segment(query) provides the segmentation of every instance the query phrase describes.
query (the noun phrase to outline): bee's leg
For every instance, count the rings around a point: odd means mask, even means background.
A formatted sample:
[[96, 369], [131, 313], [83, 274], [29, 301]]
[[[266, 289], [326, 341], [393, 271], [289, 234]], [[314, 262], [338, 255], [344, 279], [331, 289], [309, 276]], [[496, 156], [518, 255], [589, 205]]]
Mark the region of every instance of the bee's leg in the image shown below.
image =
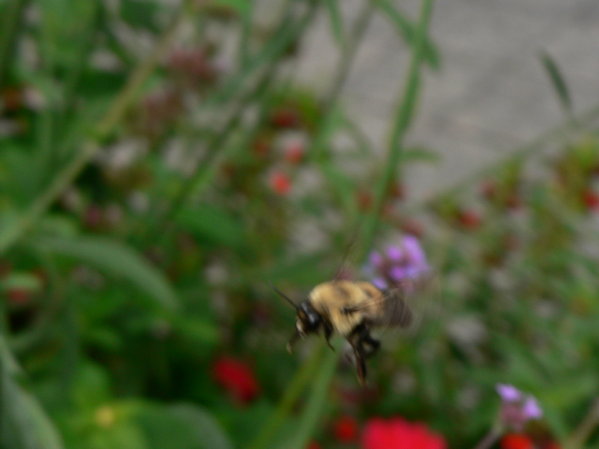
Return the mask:
[[325, 323], [324, 326], [324, 333], [327, 345], [334, 351], [336, 351], [330, 342], [331, 337], [333, 333], [333, 328], [331, 324], [329, 323]]
[[366, 383], [366, 378], [367, 372], [365, 360], [365, 356], [364, 349], [362, 343], [362, 338], [363, 333], [366, 329], [364, 324], [359, 324], [351, 333], [347, 339], [352, 347], [354, 354], [358, 378], [361, 385], [364, 386]]
[[373, 338], [367, 329], [361, 336], [360, 343], [363, 351], [366, 357], [369, 357], [376, 353], [380, 347], [380, 341]]
[[293, 350], [293, 346], [295, 343], [301, 336], [298, 330], [296, 329], [294, 333], [289, 340], [286, 346], [287, 351], [291, 354]]
[[353, 348], [354, 352], [355, 360], [357, 371], [358, 378], [360, 385], [364, 386], [366, 383], [366, 379], [367, 371], [366, 367], [365, 358], [361, 348], [354, 346]]

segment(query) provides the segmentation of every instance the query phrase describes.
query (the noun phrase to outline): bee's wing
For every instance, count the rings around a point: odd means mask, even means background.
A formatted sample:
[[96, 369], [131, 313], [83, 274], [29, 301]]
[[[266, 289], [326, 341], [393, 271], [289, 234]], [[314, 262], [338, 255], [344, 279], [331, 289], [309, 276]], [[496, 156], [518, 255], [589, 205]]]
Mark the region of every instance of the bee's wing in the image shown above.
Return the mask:
[[[408, 324], [400, 327], [408, 330], [408, 333], [420, 332], [423, 325], [427, 327], [431, 324], [436, 326], [443, 307], [443, 298], [440, 287], [439, 277], [435, 272], [430, 272], [415, 280], [407, 279], [395, 286], [384, 296], [389, 298], [389, 317], [401, 315], [402, 311], [402, 307], [408, 307], [410, 315], [410, 320]], [[394, 296], [400, 296], [403, 300], [404, 304], [394, 300]], [[393, 321], [388, 325], [397, 327]], [[398, 289], [399, 293], [394, 291]]]
[[439, 311], [440, 303], [437, 278], [435, 275], [429, 274], [416, 280], [408, 279], [395, 283], [391, 288], [384, 290], [381, 298], [367, 299], [352, 308], [351, 311], [360, 311], [373, 317], [372, 324], [384, 330], [391, 327], [414, 330], [419, 327], [425, 318], [435, 314]]
[[414, 321], [414, 314], [411, 309], [409, 304], [407, 292], [401, 288], [395, 287], [384, 292], [382, 305], [383, 313], [379, 323], [375, 323], [382, 327], [390, 326], [395, 327], [408, 328]]

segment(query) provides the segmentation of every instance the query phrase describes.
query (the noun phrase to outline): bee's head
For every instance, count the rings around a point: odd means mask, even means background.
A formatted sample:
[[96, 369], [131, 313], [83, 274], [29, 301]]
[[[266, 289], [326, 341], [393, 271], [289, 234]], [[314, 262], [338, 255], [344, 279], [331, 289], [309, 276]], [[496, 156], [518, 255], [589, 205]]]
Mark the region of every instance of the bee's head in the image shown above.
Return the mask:
[[319, 313], [314, 309], [309, 300], [303, 300], [297, 308], [297, 316], [296, 327], [301, 336], [311, 333], [317, 332], [319, 327], [321, 323], [321, 317]]
[[273, 286], [274, 291], [278, 294], [296, 310], [296, 330], [287, 345], [288, 352], [291, 352], [293, 344], [301, 337], [303, 338], [306, 334], [317, 332], [322, 321], [320, 314], [314, 309], [309, 299], [307, 299], [298, 304], [294, 302], [282, 292]]

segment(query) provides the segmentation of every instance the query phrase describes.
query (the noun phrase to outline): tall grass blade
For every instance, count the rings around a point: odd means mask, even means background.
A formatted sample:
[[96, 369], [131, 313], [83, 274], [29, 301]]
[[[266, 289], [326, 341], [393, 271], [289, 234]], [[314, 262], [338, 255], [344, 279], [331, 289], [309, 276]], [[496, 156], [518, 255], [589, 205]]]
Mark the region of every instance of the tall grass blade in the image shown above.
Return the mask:
[[[399, 33], [407, 43], [414, 47], [418, 36], [418, 25], [414, 24], [409, 20], [396, 8], [390, 0], [381, 0], [374, 2], [389, 20], [393, 23]], [[435, 44], [425, 34], [423, 44], [424, 46], [422, 56], [425, 61], [435, 70], [439, 69], [441, 64], [440, 54]]]
[[318, 367], [318, 371], [314, 373], [312, 386], [307, 399], [307, 403], [297, 423], [296, 431], [288, 441], [279, 449], [304, 449], [307, 445], [324, 413], [327, 407], [329, 400], [329, 389], [335, 370], [338, 358], [338, 352], [327, 351], [322, 359], [321, 363]]
[[0, 447], [14, 449], [65, 449], [61, 437], [35, 398], [19, 386], [6, 371], [2, 370], [0, 374], [1, 378], [0, 411]]
[[573, 108], [573, 104], [570, 92], [562, 72], [554, 59], [546, 52], [542, 52], [540, 56], [541, 62], [548, 76], [561, 107], [566, 113], [570, 114]]
[[111, 275], [126, 279], [143, 291], [158, 304], [168, 310], [175, 310], [178, 305], [176, 294], [161, 272], [151, 265], [135, 251], [131, 248], [111, 239], [103, 237], [78, 237], [56, 238], [39, 238], [33, 241], [32, 245], [39, 250], [67, 257], [86, 263]]
[[342, 49], [345, 45], [345, 36], [343, 22], [341, 14], [339, 8], [339, 2], [336, 0], [325, 0], [325, 5], [328, 15], [332, 34], [338, 45]]

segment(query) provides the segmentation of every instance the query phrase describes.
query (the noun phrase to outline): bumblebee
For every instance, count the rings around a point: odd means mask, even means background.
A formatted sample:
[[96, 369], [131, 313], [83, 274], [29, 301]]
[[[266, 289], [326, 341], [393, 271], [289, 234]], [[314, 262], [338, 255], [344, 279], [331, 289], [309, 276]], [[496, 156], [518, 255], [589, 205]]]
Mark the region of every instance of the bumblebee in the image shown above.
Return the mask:
[[297, 319], [295, 332], [287, 344], [287, 349], [291, 352], [294, 343], [305, 336], [322, 332], [331, 349], [330, 339], [335, 332], [347, 339], [353, 351], [359, 381], [364, 386], [366, 379], [366, 359], [376, 353], [380, 346], [380, 342], [371, 336], [371, 328], [390, 326], [408, 327], [413, 321], [412, 311], [408, 307], [404, 290], [400, 288], [382, 290], [369, 282], [354, 282], [346, 280], [338, 280], [319, 284], [313, 288], [307, 299], [297, 304], [277, 289], [274, 290], [291, 304], [296, 310]]

